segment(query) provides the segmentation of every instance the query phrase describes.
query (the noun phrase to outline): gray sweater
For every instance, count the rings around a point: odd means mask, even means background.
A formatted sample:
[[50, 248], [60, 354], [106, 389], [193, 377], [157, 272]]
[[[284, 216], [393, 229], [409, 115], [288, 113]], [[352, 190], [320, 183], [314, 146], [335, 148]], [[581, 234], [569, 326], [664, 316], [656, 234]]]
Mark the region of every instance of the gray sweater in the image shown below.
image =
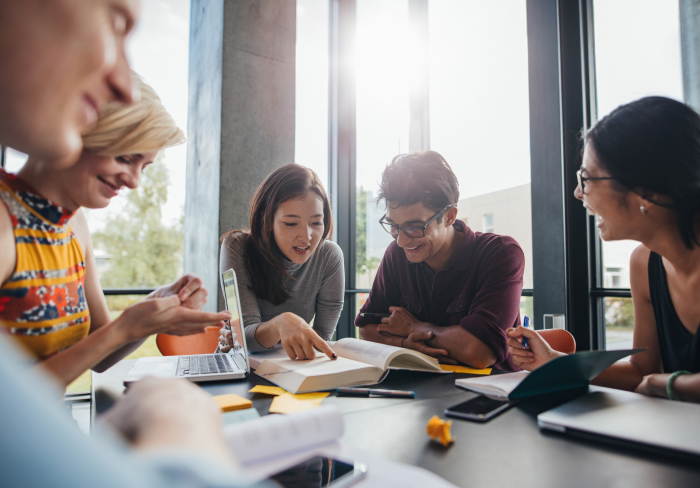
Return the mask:
[[344, 302], [344, 268], [342, 251], [336, 243], [326, 240], [319, 244], [319, 249], [303, 264], [296, 264], [281, 256], [286, 271], [295, 279], [286, 278], [284, 284], [291, 291], [289, 299], [280, 305], [276, 306], [266, 300], [258, 298], [253, 290], [249, 271], [245, 263], [245, 234], [229, 235], [222, 244], [220, 256], [220, 273], [233, 268], [237, 276], [247, 347], [252, 353], [267, 350], [255, 339], [255, 332], [258, 326], [285, 312], [294, 313], [310, 324], [313, 318], [313, 329], [325, 340], [330, 340], [335, 330]]

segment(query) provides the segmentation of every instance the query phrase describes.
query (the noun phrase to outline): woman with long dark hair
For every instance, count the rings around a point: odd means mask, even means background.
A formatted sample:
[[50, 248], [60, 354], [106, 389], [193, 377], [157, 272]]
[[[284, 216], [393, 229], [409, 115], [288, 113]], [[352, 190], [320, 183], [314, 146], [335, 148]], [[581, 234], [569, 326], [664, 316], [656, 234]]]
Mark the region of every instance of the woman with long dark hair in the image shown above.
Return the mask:
[[[296, 164], [288, 164], [271, 173], [256, 191], [252, 201], [250, 215], [250, 228], [231, 231], [222, 236], [220, 272], [233, 268], [237, 275], [247, 346], [253, 352], [266, 350], [280, 343], [291, 359], [313, 359], [317, 348], [333, 360], [337, 357], [325, 341], [330, 340], [335, 330], [344, 302], [344, 273], [342, 252], [337, 244], [329, 240], [332, 233], [332, 219], [329, 199], [318, 177], [312, 170]], [[230, 331], [222, 328], [220, 340], [222, 353], [229, 351], [233, 339]]]
[[[601, 238], [607, 241], [629, 239], [642, 242], [632, 253], [630, 264], [630, 279], [634, 311], [634, 347], [646, 350], [616, 363], [594, 380], [595, 384], [639, 392], [644, 394], [700, 403], [700, 299], [700, 116], [683, 103], [661, 97], [648, 97], [619, 107], [603, 119], [586, 134], [582, 165], [578, 174], [579, 182], [575, 195], [591, 213], [596, 215]], [[560, 354], [554, 351], [534, 331], [519, 328], [507, 330], [515, 364], [529, 371]], [[528, 348], [524, 349], [520, 341], [528, 336]]]

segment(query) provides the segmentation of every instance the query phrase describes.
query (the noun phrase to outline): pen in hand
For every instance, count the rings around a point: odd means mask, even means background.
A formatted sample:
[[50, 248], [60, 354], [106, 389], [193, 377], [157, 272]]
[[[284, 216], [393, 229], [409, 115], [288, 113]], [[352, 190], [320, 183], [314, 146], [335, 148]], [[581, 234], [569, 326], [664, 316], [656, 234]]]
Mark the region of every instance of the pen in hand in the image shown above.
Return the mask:
[[[523, 317], [523, 324], [522, 326], [526, 328], [529, 327], [529, 323], [530, 321], [529, 317], [526, 315], [524, 316]], [[522, 345], [524, 349], [527, 349], [528, 341], [527, 337], [523, 336], [522, 341]]]

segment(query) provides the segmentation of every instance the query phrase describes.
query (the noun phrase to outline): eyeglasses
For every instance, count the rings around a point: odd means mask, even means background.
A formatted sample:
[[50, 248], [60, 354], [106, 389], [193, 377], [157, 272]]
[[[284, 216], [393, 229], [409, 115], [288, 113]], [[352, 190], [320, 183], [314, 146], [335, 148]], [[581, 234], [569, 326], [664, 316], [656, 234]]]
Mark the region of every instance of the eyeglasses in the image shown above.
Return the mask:
[[420, 238], [425, 236], [425, 230], [430, 224], [441, 216], [446, 210], [456, 205], [452, 204], [444, 208], [436, 214], [423, 226], [398, 226], [389, 222], [385, 221], [386, 216], [385, 214], [379, 222], [387, 233], [388, 232], [395, 240], [398, 236], [400, 231], [403, 231], [406, 236], [413, 238]]
[[585, 182], [590, 180], [594, 181], [599, 180], [611, 180], [618, 179], [615, 177], [585, 177], [581, 174], [584, 169], [582, 165], [581, 167], [576, 173], [577, 178], [578, 182], [578, 186], [581, 188], [581, 192], [585, 195]]

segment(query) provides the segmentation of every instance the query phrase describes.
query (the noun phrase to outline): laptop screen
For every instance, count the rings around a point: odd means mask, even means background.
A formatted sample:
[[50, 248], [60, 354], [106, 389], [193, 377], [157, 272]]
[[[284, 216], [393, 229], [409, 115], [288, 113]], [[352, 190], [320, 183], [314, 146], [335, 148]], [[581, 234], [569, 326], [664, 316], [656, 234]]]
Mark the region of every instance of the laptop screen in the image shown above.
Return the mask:
[[242, 320], [240, 315], [241, 311], [239, 304], [236, 279], [233, 270], [229, 269], [222, 274], [223, 291], [225, 298], [227, 310], [231, 313], [232, 317], [230, 322], [232, 331], [236, 336], [233, 349], [229, 352], [241, 355], [247, 364], [244, 332], [242, 326]]

